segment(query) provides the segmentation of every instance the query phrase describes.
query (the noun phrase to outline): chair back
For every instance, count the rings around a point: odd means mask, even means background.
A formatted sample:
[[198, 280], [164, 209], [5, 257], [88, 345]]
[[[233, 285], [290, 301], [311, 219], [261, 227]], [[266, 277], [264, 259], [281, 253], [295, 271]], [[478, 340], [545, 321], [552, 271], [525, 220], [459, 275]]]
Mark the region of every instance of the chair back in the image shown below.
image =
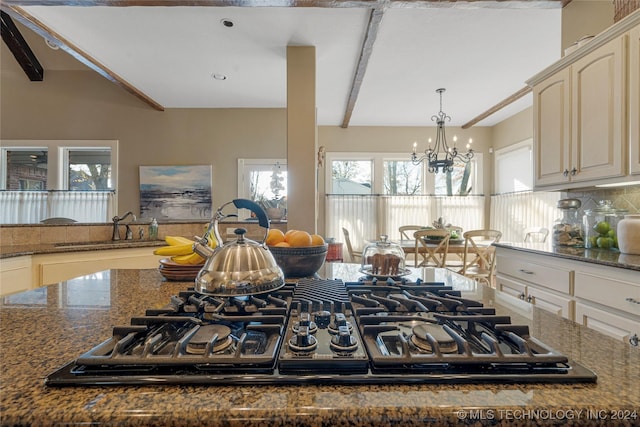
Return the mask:
[[548, 229], [544, 227], [529, 227], [524, 230], [524, 242], [526, 243], [531, 242], [535, 242], [544, 243], [549, 233]]
[[361, 259], [362, 255], [362, 253], [354, 250], [350, 239], [349, 232], [346, 228], [343, 227], [342, 230], [344, 235], [345, 241], [350, 258], [350, 262], [354, 262], [358, 259]]
[[415, 267], [424, 267], [426, 266], [444, 268], [448, 252], [450, 235], [450, 231], [442, 229], [422, 229], [414, 232], [413, 236], [415, 240]]
[[464, 233], [465, 247], [463, 261], [463, 267], [460, 273], [468, 277], [471, 277], [477, 280], [485, 280], [490, 286], [495, 270], [495, 247], [491, 244], [499, 242], [502, 235], [501, 231], [493, 230], [472, 230]]
[[406, 226], [401, 226], [399, 227], [400, 239], [402, 241], [406, 240], [408, 241], [412, 241], [414, 240], [413, 233], [424, 228], [423, 226], [415, 225], [404, 225]]

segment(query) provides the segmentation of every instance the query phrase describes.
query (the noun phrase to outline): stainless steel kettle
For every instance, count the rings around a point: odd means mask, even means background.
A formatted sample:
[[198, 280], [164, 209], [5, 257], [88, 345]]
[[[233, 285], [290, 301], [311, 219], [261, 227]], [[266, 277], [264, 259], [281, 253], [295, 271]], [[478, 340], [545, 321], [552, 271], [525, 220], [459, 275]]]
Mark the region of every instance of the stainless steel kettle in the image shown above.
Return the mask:
[[[204, 294], [216, 296], [235, 296], [252, 295], [270, 292], [278, 289], [284, 286], [284, 275], [265, 243], [269, 228], [269, 220], [264, 210], [255, 202], [244, 199], [236, 199], [221, 206], [214, 216], [204, 236], [194, 244], [194, 251], [207, 260], [195, 279], [195, 291]], [[223, 215], [223, 209], [231, 204], [240, 209], [248, 209], [255, 213], [260, 226], [265, 228], [265, 235], [261, 243], [245, 238], [246, 229], [240, 228], [234, 230], [238, 240], [222, 245], [223, 240], [218, 229], [218, 223], [225, 218], [235, 215]], [[208, 246], [207, 240], [212, 231], [218, 243], [216, 248], [212, 249]]]

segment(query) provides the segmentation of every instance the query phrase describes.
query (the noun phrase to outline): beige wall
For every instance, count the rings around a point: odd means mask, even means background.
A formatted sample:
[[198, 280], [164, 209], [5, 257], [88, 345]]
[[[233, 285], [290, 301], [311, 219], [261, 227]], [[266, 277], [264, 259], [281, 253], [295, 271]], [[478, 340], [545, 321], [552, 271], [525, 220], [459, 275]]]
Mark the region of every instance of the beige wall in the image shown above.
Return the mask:
[[596, 35], [603, 31], [614, 24], [614, 5], [612, 0], [572, 0], [568, 5], [563, 8], [562, 15], [562, 42], [561, 40], [562, 55], [565, 49], [584, 36], [589, 35]]

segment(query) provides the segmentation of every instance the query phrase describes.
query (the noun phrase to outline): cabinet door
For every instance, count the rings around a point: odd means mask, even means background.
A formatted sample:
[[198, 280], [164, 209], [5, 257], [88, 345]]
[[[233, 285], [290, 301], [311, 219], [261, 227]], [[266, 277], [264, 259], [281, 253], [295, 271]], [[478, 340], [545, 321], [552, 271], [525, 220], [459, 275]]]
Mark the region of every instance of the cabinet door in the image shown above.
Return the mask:
[[626, 175], [626, 165], [623, 161], [623, 146], [627, 145], [626, 127], [626, 90], [625, 69], [626, 65], [625, 50], [626, 35], [609, 42], [574, 63], [571, 68], [572, 100], [571, 117], [571, 160], [569, 169], [572, 181], [577, 182]]
[[534, 87], [533, 92], [534, 130], [534, 160], [535, 186], [542, 186], [568, 182], [569, 178], [564, 172], [569, 170], [570, 128], [570, 74], [569, 69], [563, 69]]
[[629, 142], [630, 174], [640, 174], [640, 26], [631, 30], [629, 44], [630, 53], [629, 58], [630, 65], [629, 82]]
[[524, 283], [519, 282], [498, 274], [496, 277], [496, 289], [500, 292], [517, 298], [522, 300], [526, 297], [527, 291], [527, 287]]
[[530, 302], [537, 307], [550, 312], [567, 319], [574, 320], [573, 308], [574, 302], [570, 297], [566, 297], [531, 286], [528, 289], [528, 295], [526, 300]]
[[613, 338], [629, 343], [630, 338], [635, 335], [640, 335], [640, 324], [636, 321], [601, 310], [586, 304], [578, 302], [576, 305], [576, 322], [590, 328], [598, 331]]

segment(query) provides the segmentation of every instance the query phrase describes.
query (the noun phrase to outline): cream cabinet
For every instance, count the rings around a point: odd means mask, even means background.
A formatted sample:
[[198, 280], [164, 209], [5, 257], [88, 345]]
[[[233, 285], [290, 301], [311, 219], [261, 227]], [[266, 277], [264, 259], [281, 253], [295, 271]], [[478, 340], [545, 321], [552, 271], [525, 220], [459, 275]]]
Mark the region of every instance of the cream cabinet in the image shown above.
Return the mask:
[[162, 257], [153, 254], [154, 248], [145, 247], [141, 248], [102, 250], [54, 254], [33, 255], [32, 260], [32, 275], [34, 287], [47, 285], [108, 269], [138, 269], [157, 268]]
[[631, 174], [640, 174], [640, 26], [639, 26], [630, 31], [629, 44], [629, 144], [629, 169]]
[[580, 48], [544, 70], [527, 82], [533, 88], [534, 159], [535, 189], [550, 190], [578, 188], [599, 184], [632, 180], [631, 175], [640, 173], [639, 120], [640, 115], [639, 86], [640, 72], [638, 39], [639, 35], [640, 15], [638, 11], [608, 29]]
[[71, 252], [48, 254], [40, 254], [0, 259], [0, 296], [6, 295], [56, 283], [76, 277], [110, 269], [146, 269], [157, 268], [162, 257], [153, 254], [154, 247], [134, 248]]
[[0, 296], [19, 292], [31, 289], [32, 285], [32, 263], [30, 255], [0, 259]]
[[569, 265], [549, 257], [527, 254], [521, 255], [512, 250], [497, 248], [496, 263], [498, 270], [496, 276], [496, 289], [500, 292], [527, 302], [539, 308], [551, 312], [567, 319], [573, 320], [574, 315], [573, 288], [574, 272]]
[[534, 162], [535, 180], [535, 185], [552, 185], [569, 180], [568, 172], [571, 166], [570, 151], [570, 72], [568, 68], [561, 70], [537, 85], [533, 88], [534, 120], [534, 138], [536, 145]]
[[[640, 336], [640, 272], [633, 270], [591, 263], [587, 260], [583, 261], [563, 259], [555, 257], [551, 254], [547, 255], [514, 249], [498, 247], [496, 251], [496, 289], [501, 296], [517, 299], [581, 324], [617, 339], [636, 345]], [[520, 301], [515, 305], [520, 307]]]

